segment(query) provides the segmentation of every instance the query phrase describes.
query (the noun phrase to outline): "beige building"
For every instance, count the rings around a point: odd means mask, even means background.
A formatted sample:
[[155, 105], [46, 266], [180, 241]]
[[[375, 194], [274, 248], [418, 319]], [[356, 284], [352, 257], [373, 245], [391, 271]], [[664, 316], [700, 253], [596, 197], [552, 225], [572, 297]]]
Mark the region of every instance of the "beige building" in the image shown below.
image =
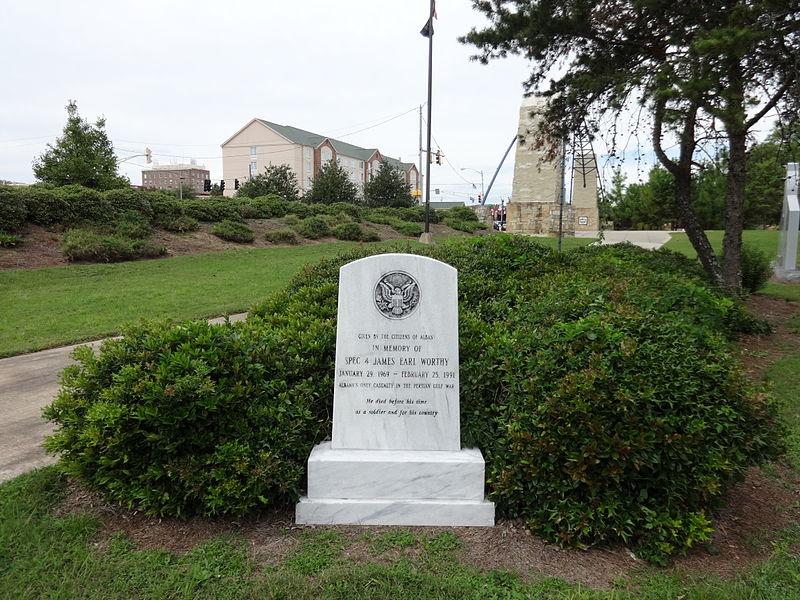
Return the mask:
[[[572, 201], [561, 206], [563, 174], [563, 161], [549, 162], [544, 159], [544, 154], [533, 148], [530, 142], [545, 106], [543, 100], [534, 96], [525, 99], [521, 107], [512, 191], [512, 200], [507, 206], [507, 232], [512, 233], [522, 233], [544, 235], [553, 235], [559, 231], [559, 223], [564, 235], [574, 235], [576, 231], [599, 231], [599, 213], [597, 201], [597, 171], [584, 169], [582, 175], [576, 171], [572, 173]], [[586, 154], [575, 160], [583, 165], [594, 164], [594, 155]]]
[[308, 192], [318, 168], [332, 160], [336, 160], [360, 191], [377, 171], [383, 159], [401, 172], [410, 188], [415, 189], [419, 187], [419, 173], [415, 164], [401, 161], [384, 155], [376, 148], [363, 148], [328, 137], [285, 125], [281, 125], [260, 119], [253, 119], [222, 144], [223, 164], [223, 176], [226, 182], [225, 195], [232, 196], [235, 192], [233, 183], [237, 178], [241, 183], [253, 176], [264, 173], [265, 168], [270, 165], [289, 165], [295, 172], [301, 192]]
[[142, 171], [142, 188], [147, 189], [167, 189], [178, 190], [182, 185], [184, 189], [191, 189], [196, 192], [202, 192], [204, 180], [210, 179], [210, 172], [204, 166], [179, 164], [180, 165], [171, 165], [155, 166], [151, 169]]

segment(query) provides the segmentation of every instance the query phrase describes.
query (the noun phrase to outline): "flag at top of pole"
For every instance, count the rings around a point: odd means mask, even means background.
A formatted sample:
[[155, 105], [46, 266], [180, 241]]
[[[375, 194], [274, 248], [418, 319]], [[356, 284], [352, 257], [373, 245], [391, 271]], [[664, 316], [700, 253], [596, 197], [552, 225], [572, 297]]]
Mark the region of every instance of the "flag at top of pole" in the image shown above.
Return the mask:
[[438, 18], [436, 11], [435, 4], [435, 0], [431, 0], [431, 10], [429, 18], [424, 26], [420, 32], [421, 35], [427, 38], [431, 38], [434, 34], [433, 21], [434, 18]]

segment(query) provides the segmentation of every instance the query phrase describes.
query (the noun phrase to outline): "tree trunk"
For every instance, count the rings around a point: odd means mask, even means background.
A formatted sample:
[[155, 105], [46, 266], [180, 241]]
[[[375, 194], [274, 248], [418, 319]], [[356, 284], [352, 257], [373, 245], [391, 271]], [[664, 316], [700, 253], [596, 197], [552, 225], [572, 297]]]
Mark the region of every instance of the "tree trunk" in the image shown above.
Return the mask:
[[725, 230], [723, 242], [723, 262], [722, 269], [724, 286], [732, 295], [742, 296], [742, 274], [741, 270], [742, 250], [742, 232], [744, 224], [744, 199], [746, 179], [746, 134], [742, 132], [729, 132], [729, 163], [725, 207]]
[[723, 275], [719, 262], [697, 217], [692, 204], [691, 189], [691, 174], [693, 153], [696, 144], [695, 137], [696, 119], [699, 105], [693, 102], [688, 109], [680, 137], [680, 154], [677, 162], [668, 157], [662, 148], [661, 140], [665, 102], [663, 98], [656, 102], [654, 113], [653, 143], [656, 154], [662, 164], [675, 177], [676, 207], [688, 237], [710, 281], [718, 286], [723, 286]]

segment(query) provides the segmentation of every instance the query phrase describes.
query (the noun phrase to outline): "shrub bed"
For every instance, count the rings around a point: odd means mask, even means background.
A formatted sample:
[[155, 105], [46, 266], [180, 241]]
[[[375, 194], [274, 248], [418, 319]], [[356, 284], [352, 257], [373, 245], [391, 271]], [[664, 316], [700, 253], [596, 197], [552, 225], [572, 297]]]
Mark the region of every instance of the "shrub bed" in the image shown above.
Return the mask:
[[276, 244], [289, 244], [294, 245], [300, 243], [294, 231], [286, 229], [286, 230], [269, 231], [265, 233], [265, 239], [269, 242]]
[[199, 221], [208, 222], [217, 222], [225, 220], [238, 221], [242, 220], [238, 204], [228, 199], [214, 197], [212, 198], [201, 198], [183, 201], [183, 212], [187, 215]]
[[61, 250], [70, 261], [117, 262], [142, 258], [152, 258], [166, 254], [166, 247], [145, 241], [118, 235], [105, 235], [88, 229], [76, 228], [67, 231], [62, 238]]
[[18, 235], [10, 234], [0, 233], [0, 247], [6, 248], [10, 248], [18, 246], [24, 243], [24, 238]]
[[201, 224], [197, 220], [185, 215], [180, 215], [160, 222], [160, 226], [165, 230], [176, 233], [185, 233], [199, 230]]
[[[601, 246], [558, 254], [525, 238], [497, 235], [420, 248], [398, 247], [397, 251], [421, 253], [448, 263], [459, 269], [461, 422], [463, 445], [480, 447], [486, 460], [487, 489], [501, 516], [518, 518], [548, 540], [575, 546], [622, 541], [657, 563], [707, 537], [712, 512], [727, 487], [749, 466], [781, 452], [781, 430], [771, 396], [755, 391], [725, 345], [745, 319], [734, 318], [743, 309], [706, 287], [700, 279], [675, 273], [682, 260], [670, 253]], [[378, 251], [366, 247], [302, 270], [287, 287], [253, 308], [246, 322], [213, 327], [202, 323], [141, 325], [125, 331], [125, 339], [106, 342], [98, 357], [83, 349], [75, 354], [80, 363], [64, 371], [62, 391], [45, 415], [59, 426], [46, 445], [62, 454], [64, 468], [114, 499], [156, 514], [239, 514], [267, 502], [293, 502], [302, 490], [305, 462], [312, 445], [330, 435], [338, 269], [343, 264]]]
[[15, 189], [9, 186], [0, 186], [0, 233], [12, 233], [20, 230], [26, 221], [27, 213], [27, 209], [24, 200], [21, 196]]
[[212, 234], [224, 240], [240, 243], [249, 243], [254, 241], [255, 235], [252, 229], [247, 225], [240, 222], [229, 220], [224, 220], [215, 224], [211, 231]]
[[311, 216], [298, 221], [293, 227], [298, 234], [309, 239], [319, 239], [319, 238], [331, 235], [330, 229], [324, 218], [320, 216]]
[[352, 222], [344, 222], [332, 227], [331, 232], [337, 239], [349, 241], [358, 241], [362, 239], [363, 235], [362, 231], [358, 223]]

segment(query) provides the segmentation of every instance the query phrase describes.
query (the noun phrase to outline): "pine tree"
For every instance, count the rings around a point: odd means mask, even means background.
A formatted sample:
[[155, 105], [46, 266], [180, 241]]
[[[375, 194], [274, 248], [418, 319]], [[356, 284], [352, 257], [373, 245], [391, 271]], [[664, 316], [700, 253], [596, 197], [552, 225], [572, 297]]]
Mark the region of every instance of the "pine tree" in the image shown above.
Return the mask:
[[337, 161], [331, 160], [319, 169], [312, 183], [312, 188], [304, 195], [304, 200], [310, 203], [318, 203], [329, 204], [339, 202], [357, 203], [358, 189], [350, 180], [347, 174]]
[[237, 193], [237, 197], [255, 198], [261, 196], [275, 194], [288, 201], [295, 201], [299, 199], [299, 189], [296, 174], [289, 165], [271, 165], [267, 166], [264, 173], [253, 177], [241, 184]]
[[382, 161], [376, 175], [364, 186], [364, 194], [366, 206], [375, 207], [385, 206], [390, 207], [409, 207], [415, 205], [415, 199], [411, 196], [409, 187], [400, 171], [391, 166], [387, 161]]
[[61, 137], [57, 139], [55, 145], [48, 144], [48, 149], [33, 162], [34, 175], [39, 181], [60, 186], [78, 184], [94, 189], [103, 190], [130, 186], [130, 182], [127, 178], [119, 175], [117, 159], [114, 153], [113, 147], [105, 132], [105, 119], [101, 116], [93, 125], [79, 116], [76, 101], [70, 100], [67, 106], [68, 120]]

